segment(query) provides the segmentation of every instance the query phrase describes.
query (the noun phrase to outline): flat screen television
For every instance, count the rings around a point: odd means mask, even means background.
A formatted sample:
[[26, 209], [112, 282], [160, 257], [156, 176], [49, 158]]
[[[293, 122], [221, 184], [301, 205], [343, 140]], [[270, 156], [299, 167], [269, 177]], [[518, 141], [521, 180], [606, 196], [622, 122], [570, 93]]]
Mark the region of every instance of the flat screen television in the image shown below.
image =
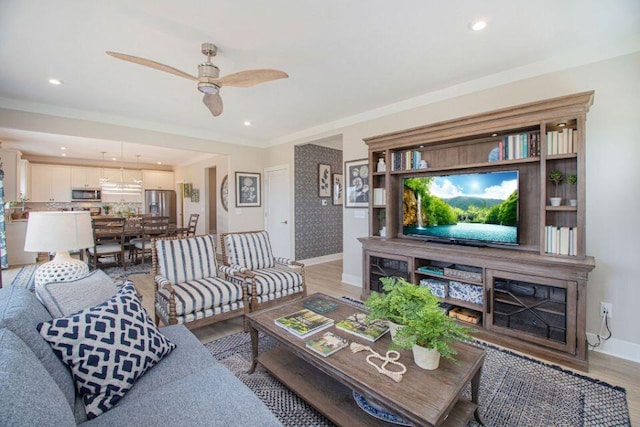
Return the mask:
[[402, 234], [407, 237], [412, 237], [442, 242], [478, 245], [491, 244], [518, 245], [518, 171], [500, 171], [496, 172], [414, 176], [403, 178], [403, 191]]

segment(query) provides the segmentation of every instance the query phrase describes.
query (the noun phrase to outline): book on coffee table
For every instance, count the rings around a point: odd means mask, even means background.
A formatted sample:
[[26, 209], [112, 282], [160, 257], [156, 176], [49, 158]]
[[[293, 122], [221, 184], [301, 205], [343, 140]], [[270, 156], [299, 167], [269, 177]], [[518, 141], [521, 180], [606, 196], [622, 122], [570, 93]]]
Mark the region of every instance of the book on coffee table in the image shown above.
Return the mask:
[[298, 311], [274, 320], [276, 325], [284, 329], [301, 338], [305, 338], [322, 330], [330, 327], [334, 324], [334, 320], [316, 313], [308, 309], [303, 309]]
[[337, 323], [336, 324], [336, 328], [358, 336], [372, 342], [374, 342], [387, 333], [389, 329], [386, 322], [379, 320], [372, 321], [370, 322], [366, 320], [367, 315], [363, 313], [356, 313]]
[[339, 307], [338, 304], [331, 301], [325, 298], [319, 297], [313, 297], [304, 301], [303, 304], [304, 307], [313, 311], [317, 313], [322, 314], [335, 310]]
[[306, 343], [306, 347], [321, 355], [325, 357], [329, 356], [348, 345], [348, 341], [340, 336], [336, 335], [331, 332], [325, 332], [321, 337], [309, 339]]

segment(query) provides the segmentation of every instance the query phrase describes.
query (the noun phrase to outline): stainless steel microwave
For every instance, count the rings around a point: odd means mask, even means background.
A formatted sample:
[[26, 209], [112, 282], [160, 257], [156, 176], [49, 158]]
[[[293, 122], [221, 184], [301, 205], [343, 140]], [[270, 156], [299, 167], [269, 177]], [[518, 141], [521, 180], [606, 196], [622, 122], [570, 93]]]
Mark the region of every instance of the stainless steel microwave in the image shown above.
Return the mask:
[[72, 189], [71, 200], [74, 201], [101, 201], [101, 189], [88, 189], [84, 188], [82, 189]]

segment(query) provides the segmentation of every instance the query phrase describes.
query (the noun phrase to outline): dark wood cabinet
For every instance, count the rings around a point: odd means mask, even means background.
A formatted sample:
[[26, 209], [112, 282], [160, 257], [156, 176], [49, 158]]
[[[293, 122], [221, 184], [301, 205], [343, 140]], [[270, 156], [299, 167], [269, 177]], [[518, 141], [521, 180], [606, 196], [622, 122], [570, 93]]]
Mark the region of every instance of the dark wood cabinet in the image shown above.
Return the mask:
[[[585, 131], [586, 115], [593, 102], [594, 92], [586, 92], [509, 108], [368, 138], [370, 170], [370, 188], [377, 193], [376, 202], [369, 206], [369, 237], [362, 239], [364, 260], [363, 298], [373, 291], [379, 291], [379, 277], [373, 273], [384, 259], [397, 261], [407, 265], [408, 279], [417, 285], [425, 278], [438, 279], [439, 274], [429, 270], [428, 265], [441, 263], [456, 264], [480, 270], [480, 280], [462, 280], [475, 295], [482, 290], [483, 300], [473, 302], [442, 298], [447, 304], [477, 311], [482, 316], [475, 328], [478, 337], [586, 370], [587, 364], [585, 323], [587, 274], [595, 267], [595, 259], [587, 255], [585, 233]], [[507, 246], [488, 243], [482, 247], [452, 245], [411, 238], [403, 234], [403, 179], [409, 177], [497, 171], [517, 171], [519, 176], [518, 201], [518, 246]], [[564, 178], [558, 186], [548, 179], [551, 171], [559, 171]], [[377, 172], [376, 167], [382, 157], [386, 170]], [[551, 204], [551, 197], [560, 197], [563, 201], [557, 206]], [[391, 271], [382, 266], [382, 274]]]

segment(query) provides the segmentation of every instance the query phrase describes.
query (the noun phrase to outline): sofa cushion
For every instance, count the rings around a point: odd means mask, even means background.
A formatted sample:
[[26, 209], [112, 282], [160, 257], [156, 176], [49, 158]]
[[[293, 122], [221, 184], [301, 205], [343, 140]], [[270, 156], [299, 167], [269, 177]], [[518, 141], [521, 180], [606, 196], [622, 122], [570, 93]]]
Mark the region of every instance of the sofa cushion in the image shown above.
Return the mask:
[[214, 237], [210, 235], [189, 238], [168, 240], [156, 240], [156, 247], [158, 267], [158, 273], [166, 278], [172, 283], [180, 283], [210, 277], [218, 277], [215, 243]]
[[56, 356], [51, 348], [39, 334], [36, 328], [39, 323], [51, 320], [51, 316], [40, 302], [27, 289], [11, 287], [0, 289], [0, 328], [7, 328], [15, 334], [33, 351], [65, 396], [70, 409], [74, 407], [74, 386], [71, 374], [67, 366]]
[[35, 292], [38, 298], [45, 306], [53, 318], [69, 315], [86, 308], [94, 306], [105, 301], [114, 295], [118, 289], [114, 284], [112, 279], [105, 273], [101, 270], [95, 270], [83, 278], [71, 281], [59, 282], [52, 282], [36, 285]]
[[65, 396], [31, 349], [16, 335], [8, 329], [0, 329], [0, 397], [0, 424], [15, 426], [36, 426], [40, 425], [61, 426], [75, 426], [74, 418]]
[[226, 427], [230, 426], [257, 427], [272, 427], [283, 426], [274, 415], [254, 393], [221, 364], [215, 363], [193, 374], [183, 377], [131, 400], [123, 400], [122, 404], [98, 417], [83, 424], [87, 426], [106, 426], [110, 427], [124, 425], [140, 427], [175, 426], [204, 427]]
[[225, 235], [225, 240], [227, 260], [227, 264], [234, 264], [252, 270], [275, 267], [275, 263], [271, 248], [269, 237], [266, 231], [259, 232], [232, 234]]
[[253, 271], [255, 276], [249, 283], [248, 294], [259, 296], [279, 293], [288, 294], [287, 291], [301, 287], [303, 280], [302, 275], [296, 272], [282, 269], [269, 268]]
[[143, 374], [156, 364], [176, 347], [157, 328], [142, 307], [135, 288], [132, 284], [126, 284], [117, 294], [105, 302], [72, 315], [51, 320], [38, 325], [38, 329], [43, 338], [49, 341], [57, 356], [67, 364], [71, 369], [77, 389], [83, 399], [88, 418], [96, 417], [114, 406]]
[[[181, 316], [191, 313], [235, 304], [237, 309], [243, 307], [243, 294], [241, 284], [231, 282], [215, 277], [210, 277], [170, 285], [174, 291], [176, 306], [176, 315]], [[157, 291], [157, 300], [168, 310], [170, 292], [165, 286]]]

